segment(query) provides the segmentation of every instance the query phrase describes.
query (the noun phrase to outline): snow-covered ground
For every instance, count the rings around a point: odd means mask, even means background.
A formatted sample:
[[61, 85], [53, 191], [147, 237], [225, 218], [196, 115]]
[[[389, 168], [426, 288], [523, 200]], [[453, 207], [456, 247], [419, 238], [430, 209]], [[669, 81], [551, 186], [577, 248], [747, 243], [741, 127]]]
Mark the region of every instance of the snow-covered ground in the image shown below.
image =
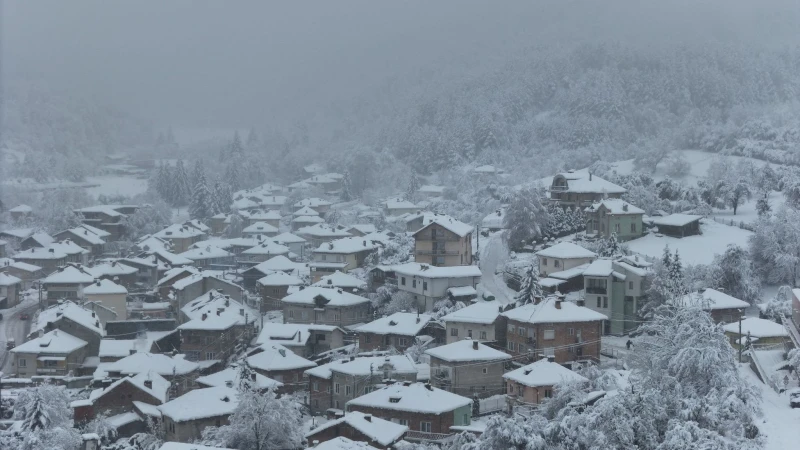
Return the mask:
[[[716, 217], [726, 222], [732, 221], [736, 224], [740, 223], [750, 224], [754, 223], [759, 218], [756, 209], [756, 202], [759, 198], [753, 198], [737, 209], [737, 214], [734, 216], [732, 209], [720, 210], [716, 210], [711, 217]], [[768, 200], [773, 212], [777, 211], [785, 202], [785, 198], [782, 193], [773, 191], [768, 197]]]
[[797, 427], [800, 423], [800, 409], [792, 409], [789, 405], [789, 401], [787, 393], [779, 394], [760, 381], [747, 364], [740, 364], [739, 368], [744, 377], [761, 392], [763, 417], [756, 419], [756, 424], [761, 432], [766, 436], [765, 450], [784, 450], [798, 447], [800, 440], [800, 432]]
[[656, 236], [656, 234], [649, 234], [643, 237], [625, 243], [631, 251], [646, 256], [658, 258], [663, 254], [664, 247], [668, 246], [673, 253], [677, 249], [684, 264], [708, 264], [712, 262], [716, 254], [723, 254], [729, 244], [735, 244], [747, 249], [749, 237], [754, 233], [743, 229], [718, 223], [710, 219], [704, 219], [701, 224], [702, 235], [698, 235], [681, 238], [677, 238], [666, 236]]
[[130, 176], [107, 175], [95, 176], [87, 177], [87, 182], [92, 185], [86, 188], [87, 192], [92, 196], [96, 198], [102, 195], [110, 196], [115, 195], [122, 195], [131, 197], [143, 193], [147, 190], [147, 179], [138, 178]]
[[9, 357], [10, 353], [6, 349], [6, 344], [9, 339], [14, 339], [18, 345], [24, 342], [30, 329], [30, 320], [20, 320], [19, 316], [24, 313], [30, 314], [31, 318], [38, 307], [38, 295], [35, 290], [29, 290], [24, 293], [25, 298], [17, 305], [11, 308], [0, 310], [3, 318], [0, 322], [0, 372], [7, 374], [13, 374], [12, 359]]
[[490, 291], [500, 303], [507, 304], [513, 301], [516, 293], [505, 284], [502, 277], [502, 273], [495, 273], [501, 271], [505, 262], [509, 257], [509, 252], [502, 237], [502, 232], [497, 232], [492, 234], [487, 238], [481, 238], [480, 258], [480, 262], [479, 266], [482, 272], [481, 280], [481, 284], [483, 288]]

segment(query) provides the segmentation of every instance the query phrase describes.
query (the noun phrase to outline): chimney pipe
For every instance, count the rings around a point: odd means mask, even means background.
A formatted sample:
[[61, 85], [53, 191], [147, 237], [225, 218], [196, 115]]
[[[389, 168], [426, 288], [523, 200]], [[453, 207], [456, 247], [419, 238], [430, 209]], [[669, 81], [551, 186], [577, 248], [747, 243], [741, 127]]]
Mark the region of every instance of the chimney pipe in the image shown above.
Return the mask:
[[144, 386], [149, 389], [152, 389], [153, 385], [152, 384], [152, 380], [148, 380], [150, 379], [144, 381]]
[[472, 346], [474, 350], [478, 350], [479, 348], [479, 344], [477, 340], [473, 340], [473, 344]]
[[370, 415], [364, 415], [364, 420], [369, 421], [367, 422], [371, 422], [372, 420], [372, 416]]

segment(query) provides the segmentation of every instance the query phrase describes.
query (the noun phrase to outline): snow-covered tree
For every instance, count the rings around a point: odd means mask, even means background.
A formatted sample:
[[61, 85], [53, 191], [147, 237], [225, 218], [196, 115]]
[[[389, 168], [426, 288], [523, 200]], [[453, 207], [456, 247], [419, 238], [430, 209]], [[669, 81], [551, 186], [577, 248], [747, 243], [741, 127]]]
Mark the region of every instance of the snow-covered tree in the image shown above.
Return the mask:
[[752, 197], [749, 182], [745, 179], [739, 179], [736, 183], [731, 185], [730, 189], [728, 189], [726, 197], [726, 202], [733, 210], [734, 215], [736, 215], [738, 207], [743, 204]]
[[515, 298], [516, 304], [520, 306], [531, 303], [535, 303], [543, 298], [543, 292], [539, 282], [537, 265], [531, 264], [526, 271], [520, 289]]
[[130, 240], [134, 240], [146, 234], [152, 234], [157, 232], [172, 223], [172, 211], [168, 205], [163, 201], [157, 201], [150, 204], [145, 204], [139, 207], [136, 212], [125, 217], [122, 221], [126, 237]]
[[242, 164], [240, 160], [229, 160], [226, 166], [224, 174], [224, 180], [230, 187], [233, 192], [240, 190], [242, 186], [241, 181], [241, 172], [240, 168]]
[[707, 282], [709, 287], [723, 290], [730, 295], [748, 302], [752, 304], [758, 300], [760, 292], [760, 283], [752, 268], [752, 262], [749, 253], [737, 245], [730, 244], [724, 254], [716, 256], [709, 270]]
[[63, 387], [45, 383], [35, 388], [23, 391], [18, 398], [15, 407], [15, 418], [22, 421], [21, 428], [23, 433], [17, 436], [16, 442], [10, 441], [10, 449], [29, 450], [47, 449], [60, 450], [77, 450], [82, 441], [79, 432], [72, 427], [72, 410], [69, 406], [70, 400]]
[[763, 217], [771, 213], [772, 208], [767, 198], [759, 198], [756, 202], [756, 209], [758, 217]]
[[230, 218], [230, 223], [228, 224], [223, 232], [223, 236], [230, 239], [233, 238], [237, 238], [242, 236], [242, 231], [244, 227], [244, 222], [242, 218], [239, 214], [234, 212]]
[[418, 192], [421, 185], [418, 175], [416, 171], [412, 171], [409, 180], [408, 185], [406, 189], [405, 196], [406, 199], [412, 202], [416, 201], [418, 196]]
[[182, 160], [178, 160], [173, 170], [170, 178], [169, 199], [173, 206], [183, 206], [187, 204], [190, 198], [191, 190], [190, 186], [189, 176]]
[[35, 209], [37, 217], [36, 225], [51, 234], [57, 233], [64, 230], [78, 226], [82, 223], [82, 216], [74, 210], [89, 205], [93, 203], [84, 190], [76, 189], [59, 189], [50, 191], [43, 195], [39, 204]]
[[668, 247], [665, 247], [662, 258], [654, 264], [652, 273], [647, 278], [645, 286], [643, 288], [646, 294], [646, 300], [640, 311], [640, 315], [644, 317], [651, 317], [655, 310], [660, 307], [667, 304], [677, 304], [688, 293], [688, 289], [686, 281], [683, 275], [683, 268], [677, 250], [674, 257], [670, 252]]
[[756, 223], [755, 231], [750, 240], [750, 253], [753, 263], [753, 268], [763, 281], [770, 283], [786, 283], [796, 285], [800, 269], [800, 221], [800, 211], [793, 208], [784, 206], [779, 209], [774, 216], [762, 216]]
[[341, 197], [340, 197], [343, 202], [347, 202], [352, 201], [354, 197], [353, 198], [352, 188], [349, 170], [346, 170], [343, 175], [341, 187]]
[[771, 298], [766, 302], [760, 305], [761, 312], [761, 316], [767, 319], [772, 320], [778, 323], [782, 323], [783, 318], [791, 316], [792, 309], [791, 305], [792, 299], [792, 290], [791, 286], [784, 285], [779, 288], [775, 296]]
[[212, 193], [213, 207], [213, 211], [215, 214], [222, 213], [227, 213], [231, 207], [233, 192], [230, 185], [218, 178], [214, 183]]
[[597, 251], [598, 255], [602, 257], [611, 258], [616, 257], [622, 255], [622, 248], [615, 232], [611, 232], [613, 233], [607, 238], [603, 238], [598, 242], [598, 246]]
[[547, 210], [542, 203], [543, 194], [540, 190], [524, 189], [515, 193], [505, 212], [504, 221], [505, 232], [504, 237], [509, 246], [512, 250], [520, 248], [542, 235], [542, 227], [548, 223], [549, 217]]
[[213, 215], [214, 207], [214, 200], [208, 187], [204, 172], [200, 172], [192, 193], [189, 208], [189, 214], [192, 219], [197, 219], [202, 221], [207, 219]]

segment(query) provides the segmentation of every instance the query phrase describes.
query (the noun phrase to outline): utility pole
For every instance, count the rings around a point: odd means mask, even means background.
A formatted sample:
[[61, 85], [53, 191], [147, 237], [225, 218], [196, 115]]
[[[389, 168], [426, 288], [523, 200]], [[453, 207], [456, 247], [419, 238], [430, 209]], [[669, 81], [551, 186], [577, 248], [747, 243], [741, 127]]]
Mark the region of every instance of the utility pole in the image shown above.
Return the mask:
[[[480, 254], [480, 225], [476, 225], [476, 256]], [[480, 261], [480, 257], [476, 258]]]
[[744, 312], [743, 310], [740, 310], [740, 314], [739, 318], [738, 327], [739, 342], [738, 349], [738, 358], [740, 365], [742, 362], [742, 319]]

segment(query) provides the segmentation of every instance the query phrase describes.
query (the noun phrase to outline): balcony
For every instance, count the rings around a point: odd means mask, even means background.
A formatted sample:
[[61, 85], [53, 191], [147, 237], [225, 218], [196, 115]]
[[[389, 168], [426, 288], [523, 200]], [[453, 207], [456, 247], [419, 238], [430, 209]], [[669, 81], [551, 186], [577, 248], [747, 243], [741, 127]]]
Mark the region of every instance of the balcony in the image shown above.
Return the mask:
[[406, 440], [420, 442], [436, 442], [443, 443], [451, 438], [456, 434], [452, 433], [444, 434], [446, 433], [435, 433], [410, 430], [406, 432], [404, 439]]
[[568, 186], [564, 185], [550, 185], [552, 186], [548, 189], [552, 192], [563, 192], [568, 190], [569, 188]]
[[607, 288], [603, 287], [585, 287], [585, 292], [589, 294], [596, 294], [607, 295]]
[[446, 256], [455, 255], [459, 255], [459, 251], [436, 249], [432, 250], [417, 250], [415, 254], [427, 255]]

